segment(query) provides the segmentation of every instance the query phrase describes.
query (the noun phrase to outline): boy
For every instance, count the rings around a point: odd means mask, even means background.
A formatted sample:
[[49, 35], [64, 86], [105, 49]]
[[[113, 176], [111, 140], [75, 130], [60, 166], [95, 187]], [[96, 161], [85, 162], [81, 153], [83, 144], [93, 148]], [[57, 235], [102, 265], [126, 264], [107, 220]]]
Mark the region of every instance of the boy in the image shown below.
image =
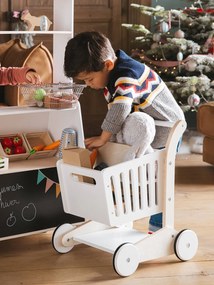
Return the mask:
[[[99, 32], [94, 31], [90, 32], [84, 32], [77, 35], [68, 41], [65, 52], [64, 64], [65, 76], [85, 81], [86, 85], [96, 89], [100, 89], [104, 88], [104, 95], [108, 103], [108, 112], [101, 126], [102, 132], [100, 136], [85, 139], [85, 144], [88, 149], [98, 148], [102, 146], [111, 139], [113, 135], [117, 135], [121, 130], [127, 119], [135, 112], [146, 114], [156, 120], [169, 121], [174, 122], [181, 119], [184, 119], [184, 115], [171, 93], [165, 84], [157, 74], [147, 66], [133, 59], [121, 50], [114, 52], [109, 39]], [[157, 127], [155, 138], [152, 144], [153, 148], [159, 148], [164, 147], [169, 133], [169, 128], [163, 127]], [[159, 214], [151, 217], [150, 222], [150, 230], [156, 230], [162, 226], [162, 216]], [[144, 133], [143, 127], [141, 132]]]

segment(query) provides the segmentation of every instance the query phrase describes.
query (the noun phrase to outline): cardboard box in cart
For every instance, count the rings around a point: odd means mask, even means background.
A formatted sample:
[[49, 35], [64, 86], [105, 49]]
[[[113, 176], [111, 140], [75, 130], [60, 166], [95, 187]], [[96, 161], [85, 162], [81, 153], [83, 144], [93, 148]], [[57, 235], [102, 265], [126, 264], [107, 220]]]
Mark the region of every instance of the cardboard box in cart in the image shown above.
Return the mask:
[[[74, 147], [65, 149], [62, 150], [63, 158], [63, 162], [69, 164], [82, 167], [91, 168], [90, 157], [90, 151], [84, 148], [77, 147]], [[79, 182], [80, 181], [81, 181], [89, 183], [93, 183], [93, 179], [89, 177], [83, 176], [78, 175]]]
[[[97, 157], [96, 160], [95, 165], [98, 165], [103, 162], [108, 166], [114, 165], [119, 163], [124, 162], [124, 159], [127, 152], [130, 148], [130, 146], [122, 144], [110, 142], [108, 142], [102, 147], [98, 149]], [[74, 147], [65, 149], [62, 150], [63, 156], [63, 162], [69, 164], [77, 166], [79, 166], [87, 168], [91, 168], [91, 164], [90, 157], [91, 152], [88, 150], [84, 148], [77, 147]], [[79, 182], [80, 181], [81, 181], [93, 184], [94, 182], [93, 178], [78, 175]]]

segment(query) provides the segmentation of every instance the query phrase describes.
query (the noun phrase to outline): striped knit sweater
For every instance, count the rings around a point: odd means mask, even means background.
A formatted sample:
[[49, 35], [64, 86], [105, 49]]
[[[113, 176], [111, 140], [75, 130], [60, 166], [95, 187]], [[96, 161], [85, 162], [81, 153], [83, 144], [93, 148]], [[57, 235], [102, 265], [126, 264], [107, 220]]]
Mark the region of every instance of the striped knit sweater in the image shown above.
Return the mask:
[[[108, 103], [108, 112], [101, 127], [103, 130], [111, 132], [113, 134], [117, 134], [120, 130], [122, 125], [129, 114], [134, 111], [141, 111], [146, 113], [157, 120], [169, 121], [173, 122], [184, 118], [183, 113], [173, 96], [165, 84], [156, 72], [155, 72], [146, 65], [135, 60], [130, 57], [124, 52], [121, 50], [116, 51], [117, 60], [114, 69], [110, 72], [108, 84], [104, 91], [104, 96]], [[153, 147], [161, 147], [165, 145], [169, 130], [164, 127], [157, 129], [155, 141]]]

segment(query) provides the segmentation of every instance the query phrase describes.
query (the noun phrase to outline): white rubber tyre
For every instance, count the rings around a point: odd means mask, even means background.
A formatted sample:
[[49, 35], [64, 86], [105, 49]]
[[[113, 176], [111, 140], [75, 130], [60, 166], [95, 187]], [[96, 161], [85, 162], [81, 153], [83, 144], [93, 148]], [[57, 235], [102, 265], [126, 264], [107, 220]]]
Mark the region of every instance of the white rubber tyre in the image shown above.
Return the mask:
[[181, 231], [176, 237], [174, 245], [175, 254], [180, 260], [185, 261], [192, 259], [195, 255], [197, 251], [198, 247], [198, 239], [196, 234], [194, 231], [185, 229], [186, 230]]
[[71, 231], [75, 228], [74, 226], [68, 223], [66, 223], [57, 227], [54, 231], [52, 237], [52, 245], [55, 250], [59, 253], [68, 253], [74, 246], [74, 244], [70, 245], [72, 246], [67, 246], [63, 245], [62, 240], [64, 235]]
[[113, 265], [114, 269], [118, 275], [125, 277], [129, 276], [135, 272], [138, 267], [139, 263], [139, 256], [137, 247], [130, 243], [126, 243], [121, 245], [120, 245], [115, 252], [113, 258]]

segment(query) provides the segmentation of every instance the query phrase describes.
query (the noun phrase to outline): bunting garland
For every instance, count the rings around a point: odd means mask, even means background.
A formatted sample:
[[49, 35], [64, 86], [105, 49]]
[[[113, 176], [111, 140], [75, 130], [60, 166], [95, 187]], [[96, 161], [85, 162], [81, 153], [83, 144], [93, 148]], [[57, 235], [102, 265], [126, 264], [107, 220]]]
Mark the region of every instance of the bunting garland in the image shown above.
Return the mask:
[[37, 185], [42, 182], [45, 178], [46, 180], [45, 189], [45, 193], [47, 193], [50, 189], [53, 186], [51, 185], [55, 185], [56, 197], [57, 199], [60, 193], [60, 185], [46, 176], [41, 170], [38, 170], [37, 179]]

